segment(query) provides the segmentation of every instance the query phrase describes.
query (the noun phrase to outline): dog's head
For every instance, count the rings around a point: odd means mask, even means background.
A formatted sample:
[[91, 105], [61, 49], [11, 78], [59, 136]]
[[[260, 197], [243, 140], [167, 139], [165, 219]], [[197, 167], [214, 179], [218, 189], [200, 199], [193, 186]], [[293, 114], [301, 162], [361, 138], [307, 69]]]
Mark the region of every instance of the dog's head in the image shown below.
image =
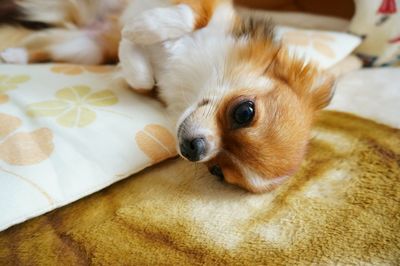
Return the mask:
[[272, 189], [296, 171], [302, 162], [309, 141], [312, 122], [316, 111], [326, 106], [332, 97], [333, 81], [330, 75], [320, 72], [312, 65], [290, 57], [285, 48], [272, 42], [270, 38], [248, 38], [238, 42], [231, 50], [226, 60], [220, 84], [215, 88], [206, 88], [198, 101], [187, 110], [178, 124], [178, 139], [180, 155], [191, 161], [206, 163], [211, 173], [224, 178], [227, 182], [238, 185], [253, 192], [264, 192]]

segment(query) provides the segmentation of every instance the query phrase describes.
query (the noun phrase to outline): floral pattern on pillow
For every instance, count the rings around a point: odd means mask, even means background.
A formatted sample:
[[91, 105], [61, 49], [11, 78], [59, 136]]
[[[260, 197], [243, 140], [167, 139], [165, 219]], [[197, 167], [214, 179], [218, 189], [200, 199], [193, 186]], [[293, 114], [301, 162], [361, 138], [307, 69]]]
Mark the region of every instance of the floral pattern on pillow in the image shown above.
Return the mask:
[[98, 65], [77, 65], [67, 64], [64, 64], [60, 65], [56, 65], [50, 68], [50, 69], [53, 73], [69, 75], [78, 75], [84, 73], [85, 71], [98, 74], [104, 73], [108, 73], [114, 70], [114, 68], [110, 66]]
[[154, 124], [150, 124], [136, 134], [135, 138], [136, 142], [139, 147], [151, 160], [153, 164], [177, 155], [176, 146], [176, 142], [174, 137], [169, 130], [162, 126]]
[[275, 40], [286, 46], [291, 56], [299, 58], [307, 62], [312, 62], [322, 68], [328, 68], [333, 66], [350, 54], [359, 44], [361, 42], [361, 38], [347, 33], [341, 32], [301, 29], [283, 26], [276, 26], [275, 31]]
[[[11, 166], [28, 166], [38, 164], [48, 159], [53, 152], [54, 148], [53, 137], [52, 131], [47, 128], [41, 128], [31, 132], [16, 132], [22, 126], [22, 121], [17, 117], [4, 113], [0, 113], [0, 160]], [[42, 194], [47, 200], [49, 204], [53, 204], [53, 200], [48, 193], [31, 179], [0, 166], [0, 172], [6, 173], [19, 179], [26, 183]]]
[[91, 88], [89, 86], [81, 85], [71, 87], [59, 90], [56, 94], [56, 99], [32, 104], [28, 106], [27, 111], [28, 114], [33, 117], [56, 117], [57, 124], [67, 127], [84, 127], [93, 123], [96, 119], [95, 107], [101, 107], [115, 105], [118, 101], [117, 95], [109, 90], [104, 90], [96, 92], [91, 92]]
[[319, 53], [324, 56], [333, 59], [337, 56], [336, 55], [335, 51], [330, 47], [330, 43], [335, 42], [335, 37], [331, 35], [323, 33], [312, 32], [299, 30], [294, 30], [296, 31], [291, 31], [284, 33], [282, 40], [285, 44], [291, 45], [302, 46], [310, 46]]

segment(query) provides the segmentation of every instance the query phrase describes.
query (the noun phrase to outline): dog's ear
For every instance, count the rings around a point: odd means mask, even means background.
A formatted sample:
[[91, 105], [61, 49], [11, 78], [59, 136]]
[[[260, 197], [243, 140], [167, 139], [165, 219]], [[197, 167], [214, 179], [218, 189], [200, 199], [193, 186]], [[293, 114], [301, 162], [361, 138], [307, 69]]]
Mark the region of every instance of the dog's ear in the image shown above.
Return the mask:
[[277, 54], [273, 69], [275, 77], [287, 84], [299, 97], [310, 102], [312, 108], [316, 110], [326, 107], [330, 102], [334, 93], [334, 89], [335, 79], [333, 75], [327, 72], [317, 68], [317, 66], [311, 63], [307, 63], [301, 60], [289, 56], [286, 49], [282, 47]]
[[315, 110], [321, 109], [329, 105], [330, 102], [333, 97], [335, 89], [334, 90], [335, 80], [334, 76], [326, 72], [320, 72], [322, 71], [318, 72], [317, 76], [310, 88], [311, 100], [313, 106]]

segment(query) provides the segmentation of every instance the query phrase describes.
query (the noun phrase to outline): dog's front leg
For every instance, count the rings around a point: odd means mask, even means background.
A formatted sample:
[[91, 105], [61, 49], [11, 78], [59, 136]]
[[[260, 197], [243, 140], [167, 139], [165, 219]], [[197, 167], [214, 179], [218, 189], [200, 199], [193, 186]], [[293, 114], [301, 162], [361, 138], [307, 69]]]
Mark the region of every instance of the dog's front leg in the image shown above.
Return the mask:
[[130, 86], [136, 90], [152, 90], [155, 84], [153, 69], [149, 58], [147, 52], [146, 54], [145, 48], [130, 41], [123, 38], [120, 43], [119, 49], [119, 53], [120, 65], [122, 70], [122, 74], [125, 79]]
[[225, 0], [176, 0], [171, 2], [171, 6], [149, 9], [126, 23], [122, 33], [122, 37], [139, 44], [153, 44], [169, 40], [178, 38], [197, 29], [205, 27], [211, 19], [217, 6], [221, 3], [231, 1]]
[[192, 10], [189, 6], [181, 4], [174, 6], [161, 8], [157, 8], [145, 11], [143, 14], [126, 24], [122, 31], [122, 37], [136, 43], [145, 45], [159, 43], [168, 40], [178, 38], [194, 30], [194, 14]]

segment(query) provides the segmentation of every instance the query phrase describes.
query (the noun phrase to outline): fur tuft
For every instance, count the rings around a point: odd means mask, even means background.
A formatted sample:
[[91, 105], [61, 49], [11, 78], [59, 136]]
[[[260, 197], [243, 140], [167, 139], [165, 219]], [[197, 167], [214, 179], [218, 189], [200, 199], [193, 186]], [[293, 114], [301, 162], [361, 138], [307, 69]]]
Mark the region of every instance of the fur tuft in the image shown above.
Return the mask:
[[269, 40], [273, 39], [274, 26], [271, 20], [267, 18], [254, 17], [250, 16], [246, 16], [238, 15], [233, 31], [233, 35], [238, 38], [242, 38], [245, 37], [249, 38], [265, 40]]

